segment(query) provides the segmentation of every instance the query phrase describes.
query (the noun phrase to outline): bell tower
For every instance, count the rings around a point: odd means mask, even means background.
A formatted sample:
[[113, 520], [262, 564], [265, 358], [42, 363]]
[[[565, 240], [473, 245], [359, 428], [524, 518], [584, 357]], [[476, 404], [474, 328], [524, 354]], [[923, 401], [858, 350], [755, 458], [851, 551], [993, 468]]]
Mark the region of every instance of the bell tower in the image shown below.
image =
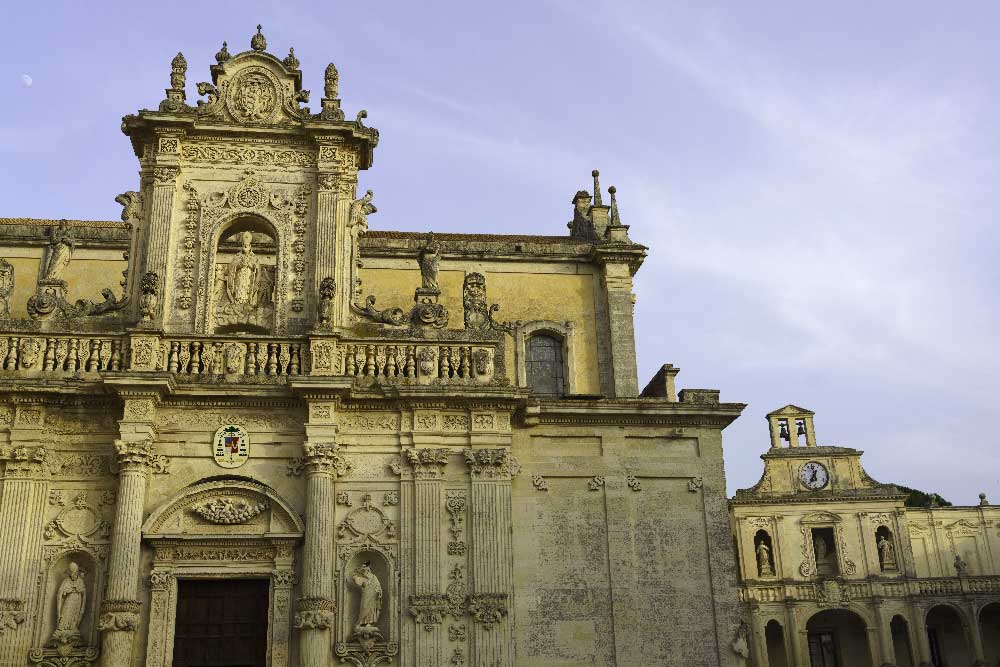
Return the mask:
[[123, 118], [122, 131], [130, 137], [141, 167], [139, 190], [118, 197], [126, 206], [122, 217], [133, 226], [128, 277], [131, 315], [140, 321], [140, 327], [176, 334], [250, 333], [279, 336], [305, 333], [317, 318], [320, 291], [331, 299], [323, 308], [330, 326], [345, 325], [356, 273], [356, 226], [363, 223], [364, 212], [375, 212], [368, 193], [359, 218], [355, 204], [358, 170], [370, 168], [379, 132], [362, 124], [367, 112], [360, 110], [354, 120], [345, 120], [339, 96], [339, 73], [332, 63], [326, 66], [320, 112], [314, 114], [307, 105], [311, 92], [302, 88], [301, 65], [292, 48], [282, 60], [267, 51], [267, 41], [259, 25], [247, 51], [231, 54], [226, 43], [216, 55], [209, 82], [196, 83], [201, 100], [191, 106], [187, 100], [187, 62], [181, 53], [171, 61], [170, 86], [157, 110], [145, 110]]

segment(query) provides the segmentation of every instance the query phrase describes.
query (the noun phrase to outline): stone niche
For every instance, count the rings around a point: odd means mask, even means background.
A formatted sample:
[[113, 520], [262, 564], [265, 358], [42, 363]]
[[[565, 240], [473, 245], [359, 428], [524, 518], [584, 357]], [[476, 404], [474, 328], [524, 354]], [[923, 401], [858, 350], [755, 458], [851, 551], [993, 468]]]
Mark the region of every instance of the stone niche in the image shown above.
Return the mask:
[[273, 233], [266, 224], [252, 218], [246, 218], [238, 221], [224, 232], [218, 244], [214, 267], [212, 298], [212, 322], [216, 333], [245, 333], [268, 334], [274, 330], [277, 244]]

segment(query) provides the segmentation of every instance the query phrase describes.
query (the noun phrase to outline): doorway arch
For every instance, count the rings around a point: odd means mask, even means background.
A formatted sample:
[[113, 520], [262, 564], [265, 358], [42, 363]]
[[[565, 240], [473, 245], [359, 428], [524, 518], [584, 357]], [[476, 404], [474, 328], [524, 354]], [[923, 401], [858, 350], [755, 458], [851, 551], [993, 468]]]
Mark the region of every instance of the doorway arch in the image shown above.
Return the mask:
[[890, 620], [890, 634], [897, 667], [917, 667], [914, 658], [913, 649], [910, 638], [910, 629], [909, 624], [905, 618], [901, 615], [897, 614]]
[[939, 604], [928, 611], [926, 619], [928, 638], [932, 662], [935, 666], [971, 664], [973, 659], [966, 633], [966, 625], [965, 620], [960, 611], [948, 604]]
[[783, 626], [777, 620], [772, 619], [765, 625], [766, 663], [771, 667], [788, 667], [789, 663], [787, 655], [785, 633]]
[[867, 625], [864, 619], [855, 612], [845, 609], [827, 609], [817, 613], [810, 618], [806, 626], [808, 639], [807, 649], [811, 667], [840, 667], [847, 665], [854, 667], [874, 667], [869, 648]]
[[1000, 601], [987, 603], [980, 611], [978, 616], [979, 628], [983, 643], [984, 656], [988, 664], [1000, 664]]

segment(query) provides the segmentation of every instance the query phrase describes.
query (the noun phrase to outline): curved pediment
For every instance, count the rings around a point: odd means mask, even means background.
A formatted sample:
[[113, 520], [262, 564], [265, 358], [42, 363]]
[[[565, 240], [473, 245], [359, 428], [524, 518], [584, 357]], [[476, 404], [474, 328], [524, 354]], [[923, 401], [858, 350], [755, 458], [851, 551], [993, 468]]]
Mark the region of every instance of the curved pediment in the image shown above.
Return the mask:
[[249, 479], [218, 479], [197, 483], [188, 487], [153, 512], [144, 524], [142, 533], [145, 539], [261, 537], [301, 537], [304, 533], [304, 526], [298, 515], [278, 493], [268, 486]]
[[801, 523], [806, 524], [821, 524], [838, 523], [842, 521], [841, 516], [827, 512], [816, 512], [806, 515], [801, 519]]

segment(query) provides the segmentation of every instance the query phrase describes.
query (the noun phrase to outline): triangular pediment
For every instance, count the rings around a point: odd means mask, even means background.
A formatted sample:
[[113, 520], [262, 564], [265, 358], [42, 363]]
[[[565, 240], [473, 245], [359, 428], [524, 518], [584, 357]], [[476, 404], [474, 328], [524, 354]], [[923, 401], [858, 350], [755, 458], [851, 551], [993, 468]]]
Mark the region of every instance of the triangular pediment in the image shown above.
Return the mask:
[[766, 415], [768, 417], [774, 417], [789, 416], [814, 415], [814, 412], [804, 408], [791, 404], [789, 404]]

